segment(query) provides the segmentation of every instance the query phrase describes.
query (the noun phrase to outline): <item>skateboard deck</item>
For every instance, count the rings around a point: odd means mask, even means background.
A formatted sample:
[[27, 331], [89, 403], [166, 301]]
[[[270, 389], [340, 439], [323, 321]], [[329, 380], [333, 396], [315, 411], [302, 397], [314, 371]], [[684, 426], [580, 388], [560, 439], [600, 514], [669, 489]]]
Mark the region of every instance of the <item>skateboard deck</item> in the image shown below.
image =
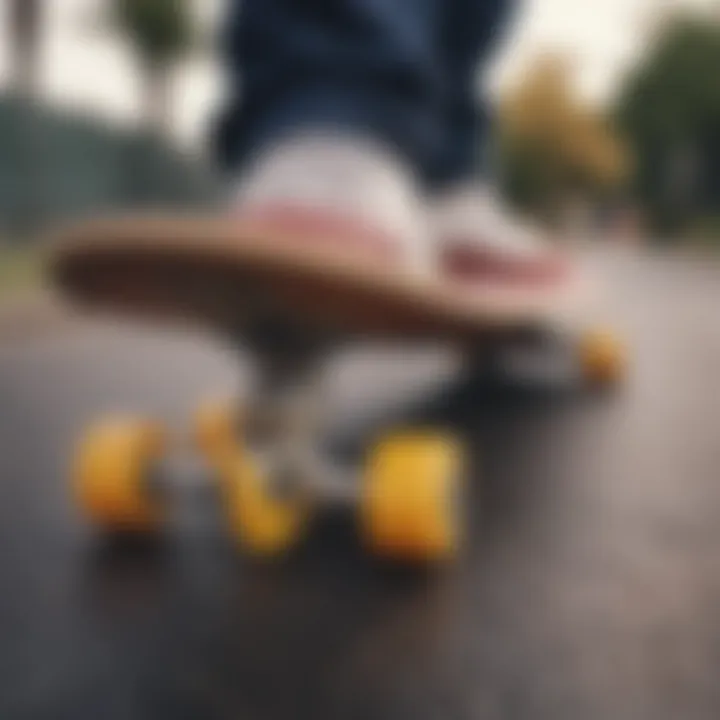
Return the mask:
[[340, 244], [336, 248], [301, 235], [289, 240], [256, 223], [243, 222], [229, 217], [167, 214], [93, 220], [61, 233], [52, 253], [51, 276], [64, 295], [84, 306], [142, 318], [191, 320], [240, 335], [247, 326], [282, 322], [344, 336], [418, 338], [474, 343], [486, 338], [533, 332], [549, 321], [560, 304], [571, 301], [554, 297], [504, 297], [500, 293], [419, 277], [389, 263], [378, 262]]

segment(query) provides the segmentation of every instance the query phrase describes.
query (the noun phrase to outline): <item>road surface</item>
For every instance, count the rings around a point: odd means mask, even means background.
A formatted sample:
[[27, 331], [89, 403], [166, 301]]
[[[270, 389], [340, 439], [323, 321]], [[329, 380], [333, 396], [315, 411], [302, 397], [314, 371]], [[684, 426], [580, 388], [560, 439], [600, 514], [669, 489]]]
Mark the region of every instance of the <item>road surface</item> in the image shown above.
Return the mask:
[[321, 524], [291, 559], [272, 567], [256, 567], [236, 556], [214, 518], [212, 504], [179, 497], [173, 524], [162, 541], [137, 548], [102, 542], [77, 517], [66, 490], [66, 469], [73, 437], [95, 416], [109, 410], [147, 411], [179, 427], [203, 393], [242, 391], [243, 379], [228, 350], [201, 337], [59, 321], [0, 338], [0, 716], [3, 720], [38, 719], [286, 718], [595, 720], [716, 719], [720, 710], [720, 268], [699, 261], [619, 256], [606, 262], [614, 278], [612, 305], [631, 342], [635, 363], [626, 388], [605, 398], [579, 397], [553, 385], [525, 390], [457, 382], [452, 357], [442, 350], [364, 350], [341, 361], [333, 379], [336, 426], [368, 429], [393, 416], [437, 421], [460, 430], [473, 448], [472, 538], [458, 565], [439, 573], [402, 573], [378, 566], [364, 556], [346, 519]]

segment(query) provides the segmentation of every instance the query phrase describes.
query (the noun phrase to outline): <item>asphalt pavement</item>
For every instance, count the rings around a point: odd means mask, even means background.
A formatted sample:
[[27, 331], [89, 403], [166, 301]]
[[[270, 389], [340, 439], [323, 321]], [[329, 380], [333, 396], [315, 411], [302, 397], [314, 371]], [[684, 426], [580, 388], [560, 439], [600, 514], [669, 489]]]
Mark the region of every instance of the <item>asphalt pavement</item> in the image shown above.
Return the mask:
[[331, 378], [333, 425], [339, 437], [361, 443], [385, 424], [404, 421], [430, 422], [457, 430], [472, 450], [471, 531], [467, 549], [456, 565], [434, 572], [402, 571], [378, 564], [363, 553], [349, 516], [322, 521], [293, 555], [271, 567], [257, 566], [238, 556], [222, 531], [211, 497], [187, 491], [178, 497], [173, 522], [156, 542], [128, 545], [101, 539], [78, 517], [66, 485], [73, 440], [88, 422], [105, 412], [146, 413], [181, 429], [200, 396], [244, 392], [248, 372], [230, 349], [203, 335], [72, 320], [35, 324], [0, 336], [0, 719], [11, 720], [214, 718], [280, 719], [497, 720], [692, 720], [720, 718], [720, 266], [706, 260], [620, 255], [599, 262], [611, 279], [610, 309], [630, 343], [633, 361], [625, 387], [603, 396], [574, 392], [563, 384], [466, 381], [457, 376], [455, 358], [444, 348], [360, 348], [339, 359]]

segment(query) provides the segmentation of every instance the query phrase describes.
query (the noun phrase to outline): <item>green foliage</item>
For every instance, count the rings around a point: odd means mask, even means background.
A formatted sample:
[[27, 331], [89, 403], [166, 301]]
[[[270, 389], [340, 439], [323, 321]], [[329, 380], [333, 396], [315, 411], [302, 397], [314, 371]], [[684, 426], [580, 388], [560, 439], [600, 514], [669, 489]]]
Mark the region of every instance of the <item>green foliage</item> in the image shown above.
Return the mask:
[[505, 97], [501, 109], [501, 145], [507, 190], [518, 204], [550, 219], [561, 209], [566, 197], [582, 195], [591, 199], [598, 198], [616, 188], [625, 178], [630, 163], [625, 149], [604, 117], [584, 105], [578, 98], [573, 86], [570, 65], [563, 57], [545, 56], [537, 60], [520, 85]]
[[148, 126], [161, 133], [167, 133], [170, 127], [171, 113], [171, 73], [173, 64], [193, 48], [194, 43], [192, 15], [189, 0], [113, 0], [113, 6], [115, 24], [126, 36], [133, 46], [143, 73], [143, 103]]
[[113, 0], [115, 20], [118, 26], [127, 36], [133, 44], [138, 55], [147, 66], [162, 66], [169, 65], [187, 53], [193, 43], [193, 23], [189, 4], [187, 0]]
[[717, 81], [717, 72], [720, 67], [720, 27], [715, 23], [695, 18], [681, 18], [666, 27], [650, 53], [629, 77], [624, 86], [619, 107], [619, 115], [625, 126], [636, 133], [644, 132], [650, 140], [683, 140], [688, 134], [718, 129], [720, 121], [720, 85]]
[[710, 18], [688, 15], [674, 17], [662, 27], [646, 56], [627, 78], [617, 101], [616, 112], [620, 124], [634, 145], [638, 162], [636, 188], [656, 224], [665, 229], [676, 229], [689, 223], [696, 214], [720, 212], [720, 83], [717, 78], [720, 67], [720, 24]]

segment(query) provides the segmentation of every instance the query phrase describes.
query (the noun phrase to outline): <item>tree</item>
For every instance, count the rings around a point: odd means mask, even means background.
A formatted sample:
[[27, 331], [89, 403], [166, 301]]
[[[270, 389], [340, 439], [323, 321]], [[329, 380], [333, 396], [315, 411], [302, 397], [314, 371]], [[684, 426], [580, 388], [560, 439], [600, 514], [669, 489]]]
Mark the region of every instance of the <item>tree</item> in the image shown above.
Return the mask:
[[522, 205], [548, 216], [554, 216], [561, 210], [565, 200], [579, 195], [589, 198], [596, 198], [613, 189], [625, 179], [630, 162], [623, 146], [604, 116], [582, 105], [574, 91], [569, 63], [563, 57], [547, 55], [537, 60], [521, 84], [508, 94], [501, 103], [500, 122], [501, 145], [507, 185], [511, 195]]
[[626, 78], [616, 104], [617, 118], [634, 147], [638, 162], [636, 189], [658, 225], [667, 229], [679, 229], [699, 214], [720, 214], [720, 85], [717, 74], [720, 63], [720, 25], [716, 16], [678, 15], [667, 19], [657, 30], [649, 51]]
[[176, 62], [189, 52], [193, 44], [193, 26], [189, 0], [113, 0], [114, 18], [116, 24], [126, 36], [132, 45], [139, 62], [144, 84], [144, 114], [149, 125], [158, 131], [167, 131], [170, 124], [171, 102], [171, 72]]
[[40, 0], [12, 0], [9, 9], [9, 28], [13, 85], [20, 94], [30, 97], [35, 94], [37, 83], [38, 56], [43, 4]]

